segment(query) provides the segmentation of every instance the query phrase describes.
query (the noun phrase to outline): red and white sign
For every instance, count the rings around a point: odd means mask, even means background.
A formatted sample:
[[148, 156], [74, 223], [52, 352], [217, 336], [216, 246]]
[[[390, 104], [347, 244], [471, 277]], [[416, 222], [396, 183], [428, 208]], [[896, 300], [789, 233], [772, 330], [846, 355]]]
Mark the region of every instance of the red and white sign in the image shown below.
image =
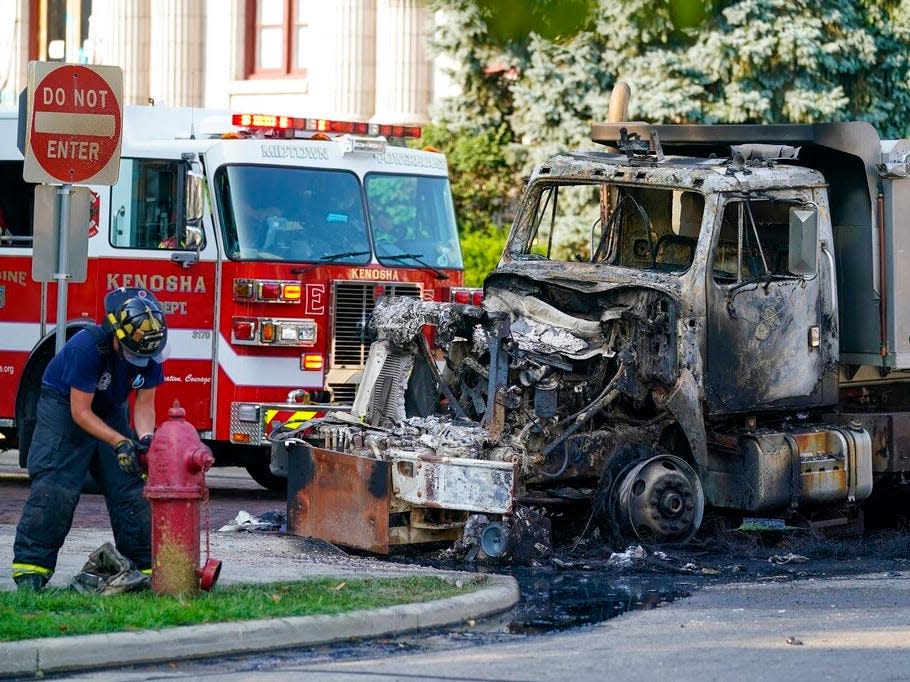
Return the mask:
[[119, 67], [29, 62], [28, 120], [23, 177], [28, 182], [112, 185], [118, 180], [122, 127], [122, 71]]

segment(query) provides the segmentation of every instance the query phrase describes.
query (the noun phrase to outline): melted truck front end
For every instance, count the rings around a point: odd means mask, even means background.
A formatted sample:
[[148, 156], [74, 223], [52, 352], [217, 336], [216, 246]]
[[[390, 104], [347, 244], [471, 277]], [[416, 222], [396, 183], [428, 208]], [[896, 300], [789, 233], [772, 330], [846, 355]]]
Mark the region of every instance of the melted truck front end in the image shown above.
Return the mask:
[[[883, 144], [866, 123], [801, 126], [657, 126], [606, 124], [594, 127], [594, 136], [605, 148], [559, 156], [538, 167], [529, 182], [500, 264], [486, 280], [482, 307], [388, 298], [377, 303], [371, 324], [377, 336], [350, 416], [325, 419], [291, 436], [289, 467], [302, 470], [289, 499], [293, 531], [382, 552], [394, 544], [456, 537], [470, 529], [475, 547], [491, 556], [506, 554], [530, 527], [521, 511], [585, 502], [606, 541], [685, 542], [694, 536], [708, 507], [739, 515], [777, 515], [822, 527], [854, 523], [874, 488], [904, 481], [910, 466], [903, 434], [910, 424], [910, 320], [892, 299], [910, 271], [896, 259], [905, 238], [894, 228], [902, 207], [910, 202], [910, 179], [905, 178], [907, 141]], [[330, 506], [313, 522], [314, 492], [322, 485], [346, 498]], [[331, 535], [323, 530], [340, 508], [355, 509]], [[364, 541], [354, 540], [354, 526], [380, 529]], [[428, 345], [426, 328], [434, 329], [435, 347]]]

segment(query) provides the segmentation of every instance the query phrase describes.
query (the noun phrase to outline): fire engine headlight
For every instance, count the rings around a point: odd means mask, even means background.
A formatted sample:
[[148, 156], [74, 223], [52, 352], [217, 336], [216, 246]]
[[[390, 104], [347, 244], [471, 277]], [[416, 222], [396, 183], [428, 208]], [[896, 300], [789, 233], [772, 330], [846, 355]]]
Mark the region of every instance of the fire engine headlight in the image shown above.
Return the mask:
[[253, 423], [258, 423], [260, 418], [260, 410], [258, 405], [252, 404], [240, 404], [236, 406], [237, 408], [237, 418], [239, 421]]
[[295, 345], [310, 345], [316, 341], [317, 330], [315, 321], [311, 320], [283, 320], [276, 321], [277, 329], [275, 340], [280, 344]]
[[316, 341], [317, 329], [315, 321], [304, 321], [297, 326], [297, 338], [299, 341], [312, 343]]

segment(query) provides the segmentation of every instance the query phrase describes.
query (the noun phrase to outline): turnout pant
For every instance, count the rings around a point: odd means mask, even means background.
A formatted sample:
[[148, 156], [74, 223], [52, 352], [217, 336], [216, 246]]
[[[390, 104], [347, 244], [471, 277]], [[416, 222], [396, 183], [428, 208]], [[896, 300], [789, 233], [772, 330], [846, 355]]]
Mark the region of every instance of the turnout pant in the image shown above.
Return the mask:
[[[74, 513], [87, 472], [91, 473], [104, 494], [117, 549], [139, 569], [148, 569], [151, 565], [151, 519], [149, 502], [143, 497], [143, 481], [138, 476], [128, 474], [121, 470], [111, 447], [88, 434], [72, 420], [68, 398], [43, 387], [37, 408], [37, 421], [34, 435], [28, 454], [28, 472], [31, 478], [31, 490], [18, 525], [14, 545], [13, 576], [35, 572], [49, 579], [56, 566], [58, 552], [70, 529]], [[102, 419], [109, 425], [124, 435], [130, 435], [128, 405], [124, 404]]]

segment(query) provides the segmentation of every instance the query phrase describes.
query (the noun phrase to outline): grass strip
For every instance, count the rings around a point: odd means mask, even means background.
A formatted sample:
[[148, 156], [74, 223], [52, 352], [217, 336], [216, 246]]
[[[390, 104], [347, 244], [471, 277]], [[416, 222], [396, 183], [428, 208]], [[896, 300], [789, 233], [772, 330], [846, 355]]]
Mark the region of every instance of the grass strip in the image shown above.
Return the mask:
[[328, 579], [260, 584], [229, 585], [191, 596], [169, 597], [147, 592], [106, 596], [80, 594], [65, 588], [47, 588], [41, 592], [0, 592], [0, 641], [154, 629], [188, 625], [293, 616], [328, 614], [434, 600], [476, 590], [477, 584], [456, 586], [436, 577], [406, 577], [344, 580]]

